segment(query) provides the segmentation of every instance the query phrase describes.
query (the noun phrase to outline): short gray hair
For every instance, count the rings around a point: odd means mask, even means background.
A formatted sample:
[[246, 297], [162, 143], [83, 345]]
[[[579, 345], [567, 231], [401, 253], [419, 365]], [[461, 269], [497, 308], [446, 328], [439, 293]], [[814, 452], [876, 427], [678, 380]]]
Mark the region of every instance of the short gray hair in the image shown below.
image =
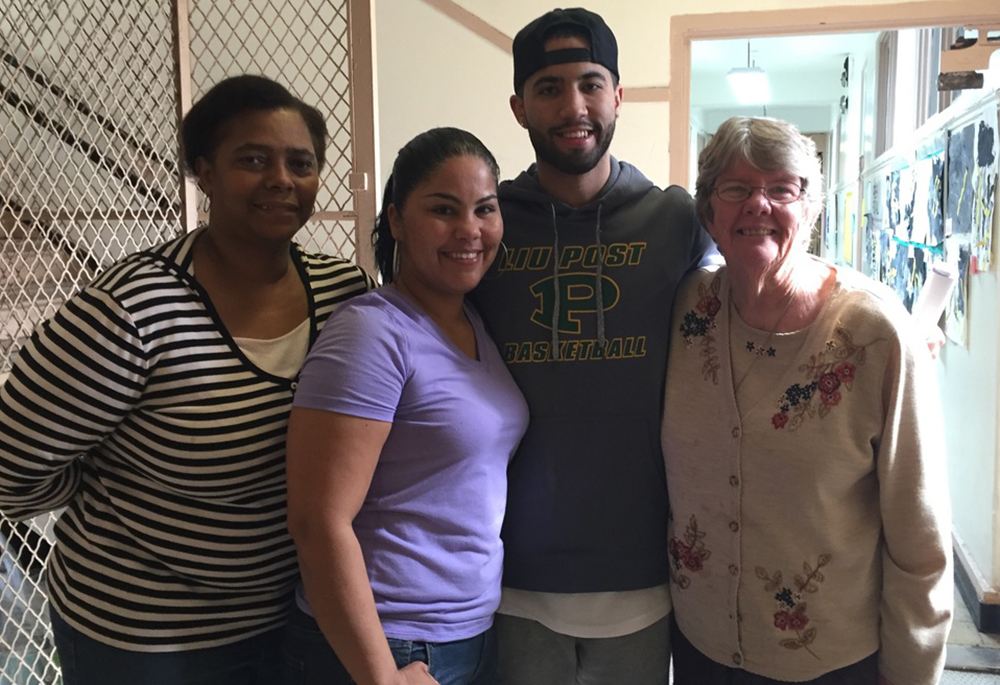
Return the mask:
[[721, 124], [709, 143], [699, 155], [695, 197], [698, 217], [705, 226], [715, 218], [710, 203], [717, 179], [740, 159], [765, 172], [783, 171], [800, 177], [806, 209], [806, 226], [814, 222], [822, 206], [823, 196], [823, 177], [815, 143], [809, 138], [801, 134], [793, 124], [772, 118], [732, 117]]

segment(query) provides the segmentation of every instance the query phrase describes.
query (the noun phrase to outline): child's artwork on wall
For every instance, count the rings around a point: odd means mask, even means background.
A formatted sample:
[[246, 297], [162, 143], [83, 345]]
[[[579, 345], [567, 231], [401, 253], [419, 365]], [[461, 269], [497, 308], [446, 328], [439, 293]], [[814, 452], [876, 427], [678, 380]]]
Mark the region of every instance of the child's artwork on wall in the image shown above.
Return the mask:
[[928, 245], [938, 245], [944, 241], [943, 195], [945, 152], [942, 148], [913, 163], [913, 174], [915, 198], [912, 212], [913, 220], [910, 238], [912, 242]]
[[989, 270], [992, 262], [992, 236], [994, 220], [997, 173], [998, 141], [997, 137], [998, 119], [996, 107], [992, 105], [983, 109], [974, 120], [951, 131], [948, 146], [948, 187], [946, 207], [946, 215], [953, 235], [968, 236], [971, 245], [970, 256], [970, 267], [974, 273]]
[[881, 232], [878, 184], [874, 178], [867, 178], [862, 184], [860, 214], [861, 248], [861, 262], [857, 268], [865, 275], [874, 278], [878, 278], [878, 272], [881, 255], [880, 250], [879, 233]]
[[933, 245], [941, 245], [945, 240], [944, 219], [944, 188], [945, 180], [944, 171], [946, 162], [945, 151], [943, 147], [931, 160], [931, 177], [928, 185], [927, 206], [930, 219], [930, 238], [928, 242]]
[[958, 272], [959, 278], [952, 295], [952, 300], [946, 313], [945, 331], [947, 338], [965, 348], [967, 341], [967, 314], [969, 285], [970, 247], [966, 245], [958, 245]]
[[[909, 310], [916, 299], [933, 260], [947, 260], [958, 267], [959, 279], [946, 318], [946, 334], [950, 340], [964, 346], [967, 338], [969, 275], [989, 269], [992, 261], [993, 233], [996, 223], [995, 200], [1000, 159], [997, 101], [993, 100], [970, 119], [966, 117], [948, 130], [942, 129], [918, 141], [912, 151], [887, 159], [862, 175], [859, 201], [861, 205], [859, 230], [862, 235], [860, 270], [891, 286]], [[847, 209], [849, 198], [838, 194], [836, 207]], [[833, 253], [847, 257], [847, 245], [837, 244]], [[851, 230], [845, 215], [837, 224], [845, 233]]]
[[878, 271], [878, 280], [887, 284], [891, 283], [890, 276], [890, 267], [893, 261], [897, 244], [892, 238], [890, 232], [886, 230], [882, 230], [879, 234], [879, 247], [880, 259]]
[[854, 260], [854, 248], [855, 218], [856, 217], [854, 203], [855, 192], [853, 188], [845, 191], [843, 198], [844, 205], [843, 214], [844, 219], [843, 224], [844, 228], [843, 233], [843, 260], [846, 265], [853, 266]]
[[908, 310], [911, 309], [914, 298], [908, 287], [911, 283], [910, 252], [909, 247], [902, 243], [894, 241], [892, 262], [889, 267], [890, 285], [896, 292]]
[[991, 107], [986, 110], [977, 124], [976, 149], [976, 192], [973, 210], [973, 244], [972, 255], [974, 272], [989, 270], [992, 262], [992, 232], [994, 217], [998, 164], [997, 166], [998, 148], [997, 132], [998, 122], [998, 113], [996, 108]]
[[950, 221], [950, 233], [956, 235], [970, 234], [972, 230], [972, 214], [974, 191], [975, 167], [975, 124], [968, 124], [960, 129], [951, 132], [948, 145], [948, 182], [947, 217]]

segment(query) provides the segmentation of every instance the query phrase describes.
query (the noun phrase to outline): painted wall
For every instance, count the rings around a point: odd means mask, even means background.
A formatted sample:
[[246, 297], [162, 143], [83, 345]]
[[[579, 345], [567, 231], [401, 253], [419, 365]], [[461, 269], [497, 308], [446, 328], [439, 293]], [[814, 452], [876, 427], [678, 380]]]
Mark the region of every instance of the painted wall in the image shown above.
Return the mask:
[[480, 137], [497, 158], [503, 178], [515, 176], [533, 156], [526, 135], [514, 119], [507, 102], [512, 91], [512, 64], [508, 54], [468, 30], [421, 0], [375, 0], [380, 170], [379, 188], [383, 188], [398, 150], [416, 134], [436, 126], [455, 126], [466, 129]]
[[1000, 375], [997, 341], [1000, 337], [1000, 281], [995, 265], [993, 272], [971, 276], [968, 313], [969, 333], [967, 349], [949, 343], [943, 351], [939, 371], [941, 397], [945, 418], [954, 529], [978, 569], [993, 589], [1000, 588], [1000, 565], [998, 558], [996, 511], [997, 489], [997, 459], [998, 379]]
[[[805, 131], [829, 131], [833, 126], [833, 108], [828, 104], [840, 94], [839, 82], [840, 68], [805, 72], [792, 72], [767, 69], [774, 102], [795, 102], [795, 106], [767, 105], [767, 116], [789, 120]], [[691, 103], [700, 103], [702, 111], [701, 121], [707, 130], [715, 130], [723, 121], [731, 116], [761, 116], [762, 106], [750, 106], [734, 107], [725, 105], [730, 99], [728, 82], [723, 78], [698, 78], [696, 74], [692, 79], [691, 92]]]
[[[834, 127], [838, 111], [833, 105], [807, 105], [803, 106], [795, 105], [768, 105], [767, 110], [767, 116], [787, 120], [796, 124], [802, 132], [823, 132], [830, 131]], [[761, 110], [760, 106], [741, 106], [743, 107], [713, 108], [701, 108], [700, 115], [700, 122], [706, 131], [715, 131], [721, 123], [732, 116], [761, 116]]]

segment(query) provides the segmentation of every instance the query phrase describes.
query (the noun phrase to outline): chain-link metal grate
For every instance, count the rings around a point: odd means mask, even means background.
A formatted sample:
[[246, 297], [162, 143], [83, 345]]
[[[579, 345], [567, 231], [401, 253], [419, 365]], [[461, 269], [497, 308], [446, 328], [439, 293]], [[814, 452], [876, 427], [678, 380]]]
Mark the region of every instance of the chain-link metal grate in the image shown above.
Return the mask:
[[343, 256], [353, 254], [355, 237], [354, 231], [355, 227], [353, 222], [310, 220], [299, 232], [297, 240], [307, 251], [339, 255]]
[[176, 125], [170, 7], [165, 3], [137, 3], [127, 0], [75, 3], [64, 1], [8, 0], [0, 18], [0, 209], [2, 247], [0, 269], [0, 372], [8, 370], [14, 353], [39, 321], [49, 317], [68, 296], [92, 279], [98, 270], [128, 253], [154, 244], [179, 231], [179, 196], [176, 169]]
[[[315, 216], [297, 238], [309, 250], [357, 258], [355, 199], [349, 182], [355, 163], [352, 130], [349, 0], [147, 0], [0, 0], [0, 382], [31, 330], [102, 269], [127, 254], [161, 242], [186, 230], [177, 152], [178, 82], [188, 85], [193, 101], [224, 76], [254, 72], [274, 78], [326, 116], [330, 134]], [[31, 685], [60, 682], [49, 629], [42, 571], [51, 543], [52, 514], [28, 523], [14, 524], [0, 517], [0, 685]], [[179, 73], [174, 54], [174, 6], [187, 7], [188, 15], [177, 20], [187, 28], [190, 45], [180, 45], [192, 73]]]
[[[38, 323], [51, 316], [64, 300], [95, 276], [98, 271], [128, 253], [154, 244], [179, 231], [179, 187], [176, 171], [176, 126], [170, 5], [163, 3], [137, 3], [127, 0], [75, 3], [62, 1], [8, 0], [0, 14], [0, 281], [0, 372], [7, 371], [17, 350]], [[35, 525], [0, 522], [0, 685], [56, 682], [59, 676], [50, 638], [41, 570], [50, 546], [43, 533], [53, 519], [47, 515]]]
[[50, 527], [54, 520], [53, 516], [48, 515], [30, 523], [12, 524], [5, 520], [0, 520], [0, 685], [34, 685], [40, 683], [56, 683], [59, 679], [59, 671], [49, 629], [46, 598], [42, 576], [44, 561], [48, 556], [50, 545], [43, 530], [35, 525]]

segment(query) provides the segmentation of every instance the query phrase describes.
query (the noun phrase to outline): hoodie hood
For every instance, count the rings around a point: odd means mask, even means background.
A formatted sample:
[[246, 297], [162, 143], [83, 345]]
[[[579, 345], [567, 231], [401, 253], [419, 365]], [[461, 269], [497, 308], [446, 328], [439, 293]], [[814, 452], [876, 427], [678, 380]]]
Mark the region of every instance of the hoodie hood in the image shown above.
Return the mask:
[[639, 199], [653, 187], [653, 183], [636, 168], [627, 162], [621, 162], [611, 156], [611, 172], [608, 180], [595, 198], [585, 205], [574, 207], [554, 199], [543, 189], [538, 180], [537, 171], [537, 164], [533, 164], [525, 171], [512, 180], [502, 182], [497, 193], [502, 201], [539, 205], [545, 207], [547, 212], [551, 205], [558, 217], [575, 213], [596, 213], [599, 206], [604, 214], [611, 213], [622, 205]]

